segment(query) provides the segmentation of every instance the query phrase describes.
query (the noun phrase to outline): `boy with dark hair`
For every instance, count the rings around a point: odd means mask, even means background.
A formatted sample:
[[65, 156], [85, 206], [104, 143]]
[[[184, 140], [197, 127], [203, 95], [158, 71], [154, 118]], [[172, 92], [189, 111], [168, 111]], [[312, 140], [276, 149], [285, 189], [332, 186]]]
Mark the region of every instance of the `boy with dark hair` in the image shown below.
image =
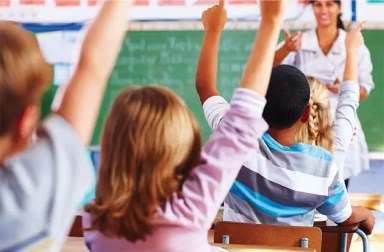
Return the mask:
[[[309, 100], [310, 96], [309, 85], [304, 74], [294, 67], [283, 65], [273, 68], [266, 97], [267, 101], [263, 116], [271, 128], [259, 140], [259, 147], [242, 167], [237, 178], [225, 200], [223, 220], [285, 225], [313, 226], [315, 209], [340, 225], [347, 225], [360, 223], [360, 228], [368, 234], [372, 232], [374, 224], [374, 218], [370, 211], [364, 208], [352, 208], [348, 199], [346, 189], [337, 167], [342, 167], [344, 154], [347, 148], [339, 148], [337, 158], [327, 151], [319, 147], [302, 143], [297, 143], [295, 139], [297, 130], [301, 123], [307, 122], [310, 114]], [[222, 27], [215, 21], [225, 14], [225, 8], [214, 8], [206, 11], [203, 15], [203, 22], [205, 30], [202, 48], [196, 75], [196, 88], [203, 106], [206, 118], [212, 129], [216, 128], [228, 109], [229, 105], [216, 89], [217, 55]], [[358, 87], [356, 83], [356, 77], [351, 70], [356, 62], [355, 54], [359, 45], [360, 44], [349, 40], [347, 56], [351, 61], [346, 66], [344, 81], [340, 88], [340, 98], [336, 120], [340, 125], [334, 129], [346, 131], [336, 142], [343, 146], [351, 139], [355, 121], [356, 109], [358, 105]], [[355, 30], [352, 34], [357, 40], [360, 30]]]
[[277, 128], [284, 129], [292, 127], [302, 116], [308, 104], [310, 96], [310, 89], [306, 78], [302, 72], [296, 68], [288, 65], [280, 65], [280, 66], [273, 68], [270, 82], [271, 88], [269, 88], [266, 97], [269, 105], [264, 108], [263, 116], [268, 123], [270, 128]]

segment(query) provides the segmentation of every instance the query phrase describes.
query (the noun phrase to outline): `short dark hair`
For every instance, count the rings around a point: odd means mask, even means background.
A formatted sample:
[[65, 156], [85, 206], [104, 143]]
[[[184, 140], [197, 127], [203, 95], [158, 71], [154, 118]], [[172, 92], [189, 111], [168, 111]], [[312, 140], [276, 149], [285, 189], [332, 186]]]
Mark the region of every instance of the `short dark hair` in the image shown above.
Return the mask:
[[305, 109], [309, 102], [310, 96], [310, 88], [306, 77], [298, 68], [288, 65], [278, 65], [272, 69], [272, 72], [268, 90], [266, 96], [267, 102], [263, 114], [264, 118], [271, 128], [285, 129], [293, 126], [301, 117]]

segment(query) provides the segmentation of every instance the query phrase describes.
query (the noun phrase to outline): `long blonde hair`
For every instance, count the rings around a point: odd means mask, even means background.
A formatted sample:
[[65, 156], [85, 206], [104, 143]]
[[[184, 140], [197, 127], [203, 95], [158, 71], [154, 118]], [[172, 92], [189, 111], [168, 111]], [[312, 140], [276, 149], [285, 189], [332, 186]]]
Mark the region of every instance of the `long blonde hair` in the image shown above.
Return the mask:
[[310, 98], [310, 102], [311, 111], [308, 123], [301, 125], [296, 135], [296, 141], [303, 142], [309, 144], [313, 144], [321, 147], [333, 153], [333, 134], [331, 126], [330, 107], [330, 103], [329, 92], [325, 86], [322, 82], [314, 78], [309, 76], [307, 79], [309, 83], [311, 93]]
[[86, 206], [86, 211], [92, 214], [92, 229], [96, 229], [106, 234], [125, 238], [130, 241], [144, 240], [147, 235], [151, 234], [154, 228], [150, 221], [154, 213], [168, 201], [172, 200], [172, 195], [178, 192], [191, 171], [199, 163], [201, 147], [201, 138], [196, 120], [180, 98], [169, 89], [158, 86], [150, 86], [146, 87], [132, 87], [124, 90], [119, 94], [114, 103], [104, 126], [101, 145], [101, 160], [95, 201]]

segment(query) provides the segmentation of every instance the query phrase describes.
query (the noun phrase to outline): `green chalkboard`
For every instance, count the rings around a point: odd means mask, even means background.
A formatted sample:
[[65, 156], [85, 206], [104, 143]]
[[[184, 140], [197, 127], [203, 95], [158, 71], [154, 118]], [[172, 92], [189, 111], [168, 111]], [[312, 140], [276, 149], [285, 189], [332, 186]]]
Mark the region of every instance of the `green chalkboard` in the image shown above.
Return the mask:
[[[203, 35], [202, 31], [130, 31], [126, 37], [114, 71], [111, 76], [93, 138], [92, 143], [98, 144], [103, 122], [114, 99], [121, 89], [133, 85], [161, 84], [171, 88], [184, 99], [199, 121], [204, 140], [208, 138], [211, 132], [205, 121], [200, 103], [194, 87], [194, 78]], [[371, 51], [374, 68], [374, 78], [376, 86], [368, 100], [361, 105], [359, 112], [371, 151], [384, 151], [384, 74], [384, 52], [381, 47], [384, 43], [384, 31], [365, 31], [366, 42]], [[255, 36], [255, 31], [225, 31], [222, 36], [220, 47], [218, 86], [224, 97], [229, 98], [239, 81]]]

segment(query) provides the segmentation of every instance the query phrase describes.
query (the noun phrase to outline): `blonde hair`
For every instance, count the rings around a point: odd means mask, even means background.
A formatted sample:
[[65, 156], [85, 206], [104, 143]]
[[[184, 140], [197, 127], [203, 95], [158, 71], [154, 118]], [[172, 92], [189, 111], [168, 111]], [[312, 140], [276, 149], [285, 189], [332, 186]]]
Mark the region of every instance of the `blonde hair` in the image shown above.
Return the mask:
[[23, 29], [15, 23], [0, 21], [0, 118], [0, 136], [12, 130], [17, 119], [26, 107], [32, 104], [38, 104], [44, 90], [50, 82], [52, 73], [51, 67], [45, 60], [40, 50], [36, 37], [31, 33]]
[[86, 211], [92, 214], [92, 229], [96, 229], [106, 234], [111, 234], [118, 237], [123, 237], [130, 241], [144, 240], [147, 235], [151, 234], [154, 228], [150, 221], [155, 212], [168, 201], [172, 200], [173, 194], [179, 192], [183, 183], [190, 173], [192, 168], [198, 164], [200, 158], [201, 144], [201, 138], [196, 120], [180, 98], [169, 89], [158, 86], [150, 86], [146, 87], [133, 87], [126, 89], [119, 94], [114, 103], [104, 126], [101, 145], [101, 161], [95, 201], [86, 206]]
[[325, 86], [322, 82], [312, 77], [307, 77], [310, 87], [311, 94], [309, 103], [311, 111], [308, 123], [301, 125], [296, 135], [296, 141], [302, 142], [319, 146], [333, 153], [333, 134], [331, 126], [330, 109], [330, 105], [329, 92]]

